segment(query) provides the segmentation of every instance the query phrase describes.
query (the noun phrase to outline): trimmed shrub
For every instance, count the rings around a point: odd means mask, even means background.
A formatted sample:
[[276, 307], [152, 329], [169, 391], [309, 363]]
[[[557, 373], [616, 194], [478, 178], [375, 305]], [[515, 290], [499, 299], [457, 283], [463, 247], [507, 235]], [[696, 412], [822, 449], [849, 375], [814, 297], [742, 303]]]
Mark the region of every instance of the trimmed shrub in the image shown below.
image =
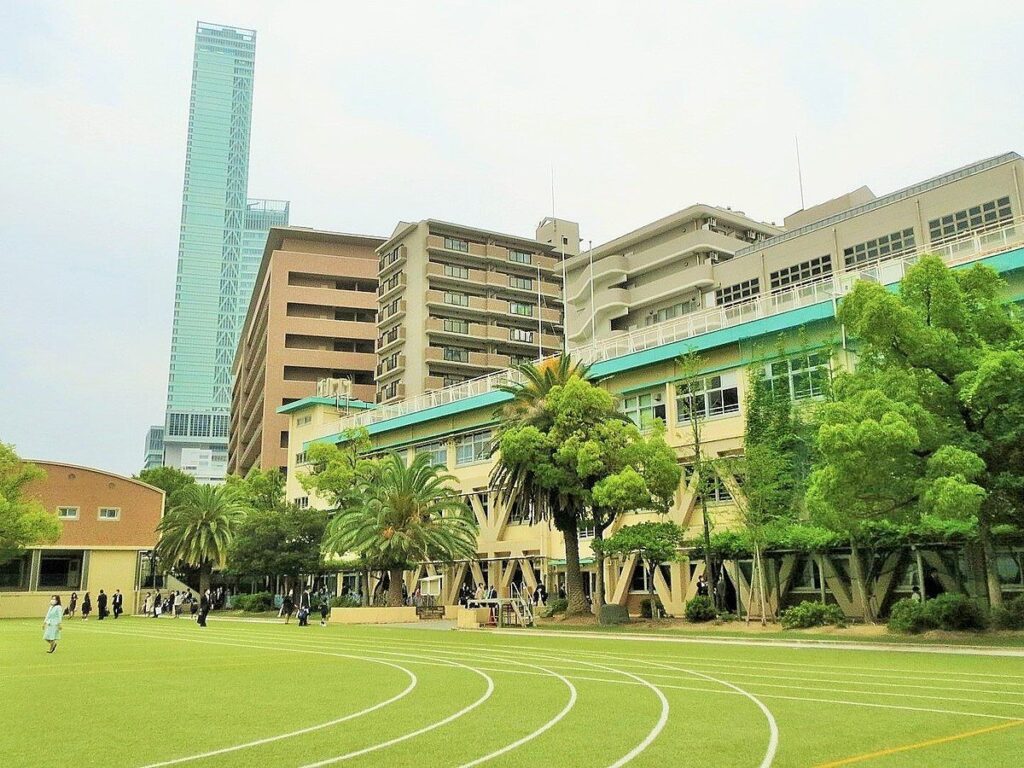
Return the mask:
[[950, 631], [981, 630], [986, 629], [988, 622], [985, 613], [978, 604], [966, 595], [950, 593], [946, 593], [924, 602], [925, 615], [929, 617], [932, 624], [941, 629]]
[[[651, 602], [651, 598], [646, 598], [641, 601], [640, 605], [642, 618], [648, 619], [652, 619]], [[664, 608], [661, 600], [656, 598], [655, 601], [655, 605], [657, 612], [657, 616], [660, 617], [664, 615]]]
[[568, 605], [567, 599], [563, 598], [556, 598], [548, 601], [546, 610], [542, 615], [547, 618], [549, 618], [557, 614], [566, 612]]
[[263, 612], [273, 610], [274, 606], [273, 594], [267, 592], [260, 592], [251, 594], [240, 594], [233, 597], [232, 608], [246, 612]]
[[717, 613], [710, 596], [699, 595], [688, 601], [685, 607], [685, 615], [687, 620], [691, 622], [698, 623], [710, 621], [717, 618]]
[[616, 604], [605, 604], [600, 607], [599, 612], [599, 623], [603, 625], [611, 625], [624, 624], [629, 622], [628, 610], [624, 606]]
[[905, 633], [917, 633], [935, 628], [931, 618], [926, 613], [922, 602], [906, 598], [898, 601], [891, 607], [887, 626], [891, 631]]
[[1005, 602], [1003, 606], [993, 609], [991, 615], [992, 626], [997, 629], [1010, 630], [1020, 630], [1024, 629], [1024, 596], [1019, 596], [1011, 600]]
[[330, 606], [336, 608], [352, 608], [361, 606], [361, 602], [351, 595], [346, 595], [342, 596], [333, 596], [330, 601]]
[[805, 601], [782, 611], [780, 621], [784, 629], [794, 629], [816, 627], [830, 625], [841, 627], [846, 627], [846, 618], [839, 606], [813, 601]]

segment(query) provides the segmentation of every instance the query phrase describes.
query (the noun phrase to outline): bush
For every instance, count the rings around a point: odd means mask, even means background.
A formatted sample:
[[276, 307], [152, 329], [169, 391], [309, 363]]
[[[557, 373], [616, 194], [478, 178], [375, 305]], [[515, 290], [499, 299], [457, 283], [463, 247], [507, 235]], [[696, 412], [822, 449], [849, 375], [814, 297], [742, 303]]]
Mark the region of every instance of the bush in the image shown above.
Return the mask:
[[780, 621], [784, 629], [796, 629], [832, 625], [840, 627], [846, 626], [846, 618], [839, 606], [813, 601], [805, 601], [782, 611]]
[[599, 612], [599, 623], [603, 625], [611, 625], [624, 624], [629, 622], [628, 610], [624, 606], [616, 604], [605, 604], [600, 607]]
[[1024, 629], [1024, 596], [1020, 596], [1005, 602], [1003, 606], [998, 608], [993, 609], [991, 616], [992, 626], [997, 629], [1012, 630], [1020, 630]]
[[274, 599], [272, 594], [268, 592], [259, 592], [251, 594], [240, 594], [233, 597], [232, 608], [246, 612], [263, 612], [273, 610], [274, 606]]
[[710, 597], [703, 595], [697, 595], [685, 605], [685, 616], [688, 621], [696, 623], [711, 621], [717, 618], [717, 613]]
[[[642, 618], [648, 619], [652, 619], [651, 603], [651, 599], [648, 598], [641, 601], [640, 605]], [[664, 615], [664, 608], [661, 600], [656, 598], [655, 603], [658, 618]]]
[[891, 631], [905, 633], [916, 633], [935, 628], [925, 611], [923, 602], [909, 599], [900, 599], [891, 608], [887, 626]]
[[568, 606], [568, 601], [564, 598], [555, 598], [548, 601], [547, 607], [546, 611], [542, 614], [544, 617], [549, 618], [559, 613], [565, 613]]
[[977, 630], [982, 630], [986, 628], [988, 623], [986, 614], [977, 603], [967, 596], [960, 594], [946, 593], [924, 602], [925, 615], [930, 618], [931, 622], [940, 629], [952, 631]]
[[330, 606], [336, 608], [352, 608], [361, 606], [361, 602], [352, 595], [346, 595], [342, 596], [333, 596], [330, 601]]

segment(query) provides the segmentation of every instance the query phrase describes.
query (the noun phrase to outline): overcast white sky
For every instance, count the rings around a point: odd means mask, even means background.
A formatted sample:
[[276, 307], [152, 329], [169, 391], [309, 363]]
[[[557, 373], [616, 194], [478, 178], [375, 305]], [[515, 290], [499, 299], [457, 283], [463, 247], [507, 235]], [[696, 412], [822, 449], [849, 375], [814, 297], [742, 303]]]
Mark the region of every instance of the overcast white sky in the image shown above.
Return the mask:
[[197, 19], [258, 29], [249, 191], [252, 196], [290, 199], [293, 224], [359, 233], [388, 234], [396, 222], [430, 216], [527, 236], [551, 207], [551, 168], [555, 173], [557, 215], [581, 222], [582, 235], [599, 243], [696, 201], [739, 208], [755, 218], [777, 221], [799, 207], [793, 136], [799, 133], [808, 206], [865, 184], [880, 194], [986, 156], [1023, 148], [1024, 98], [1016, 79], [1024, 19], [1015, 2], [711, 3], [412, 2], [48, 2], [0, 0], [0, 105], [0, 437], [28, 457], [66, 460], [130, 474], [141, 466], [145, 430], [163, 419], [194, 29]]

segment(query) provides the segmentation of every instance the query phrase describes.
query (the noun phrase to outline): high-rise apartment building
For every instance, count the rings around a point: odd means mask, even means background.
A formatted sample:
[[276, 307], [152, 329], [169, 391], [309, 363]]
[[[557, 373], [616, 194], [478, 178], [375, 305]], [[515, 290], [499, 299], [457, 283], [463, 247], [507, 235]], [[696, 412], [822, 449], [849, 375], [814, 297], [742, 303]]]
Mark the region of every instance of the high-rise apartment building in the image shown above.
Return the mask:
[[372, 403], [375, 396], [374, 384], [378, 264], [376, 251], [385, 238], [290, 227], [271, 229], [255, 282], [255, 287], [235, 356], [229, 444], [228, 472], [244, 475], [253, 467], [262, 469], [287, 468], [289, 446], [288, 417], [276, 409], [316, 394], [319, 379], [347, 379], [352, 385], [347, 396], [332, 399], [342, 411]]
[[538, 227], [536, 240], [430, 219], [412, 223], [400, 223], [390, 239], [378, 248], [379, 261], [377, 365], [377, 402], [388, 403], [445, 387], [560, 351], [562, 346], [562, 259], [578, 253], [578, 224], [547, 218]]
[[650, 223], [567, 260], [566, 333], [570, 348], [714, 306], [717, 283], [716, 269], [728, 271], [728, 262], [743, 248], [780, 233], [781, 228], [751, 219], [739, 211], [700, 204], [696, 204]]
[[143, 469], [149, 469], [162, 466], [163, 462], [163, 433], [164, 429], [163, 425], [154, 425], [149, 428], [146, 436]]
[[249, 147], [256, 35], [254, 31], [199, 22], [196, 31], [171, 348], [164, 435], [164, 463], [192, 473], [202, 482], [217, 482], [225, 476], [233, 358], [269, 227], [288, 224], [288, 203], [279, 201], [248, 200]]

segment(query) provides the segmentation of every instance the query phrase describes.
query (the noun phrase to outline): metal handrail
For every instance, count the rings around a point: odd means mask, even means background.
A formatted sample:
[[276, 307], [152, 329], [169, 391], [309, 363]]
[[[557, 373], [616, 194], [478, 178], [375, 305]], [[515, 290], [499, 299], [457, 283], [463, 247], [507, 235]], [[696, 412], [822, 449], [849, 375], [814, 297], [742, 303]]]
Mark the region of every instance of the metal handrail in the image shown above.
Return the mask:
[[[899, 281], [908, 266], [925, 254], [938, 255], [949, 265], [968, 262], [1024, 244], [1024, 217], [1018, 217], [1001, 227], [968, 235], [939, 245], [908, 249], [833, 275], [817, 282], [806, 283], [771, 295], [762, 295], [748, 301], [727, 306], [717, 306], [571, 349], [570, 354], [579, 361], [591, 364], [656, 347], [841, 297], [861, 278], [887, 283]], [[381, 405], [373, 409], [339, 419], [335, 431], [340, 432], [364, 428], [376, 423], [497, 391], [502, 386], [522, 383], [524, 376], [516, 369], [506, 369], [418, 395], [398, 403]], [[550, 355], [537, 361], [555, 359], [559, 355]]]

